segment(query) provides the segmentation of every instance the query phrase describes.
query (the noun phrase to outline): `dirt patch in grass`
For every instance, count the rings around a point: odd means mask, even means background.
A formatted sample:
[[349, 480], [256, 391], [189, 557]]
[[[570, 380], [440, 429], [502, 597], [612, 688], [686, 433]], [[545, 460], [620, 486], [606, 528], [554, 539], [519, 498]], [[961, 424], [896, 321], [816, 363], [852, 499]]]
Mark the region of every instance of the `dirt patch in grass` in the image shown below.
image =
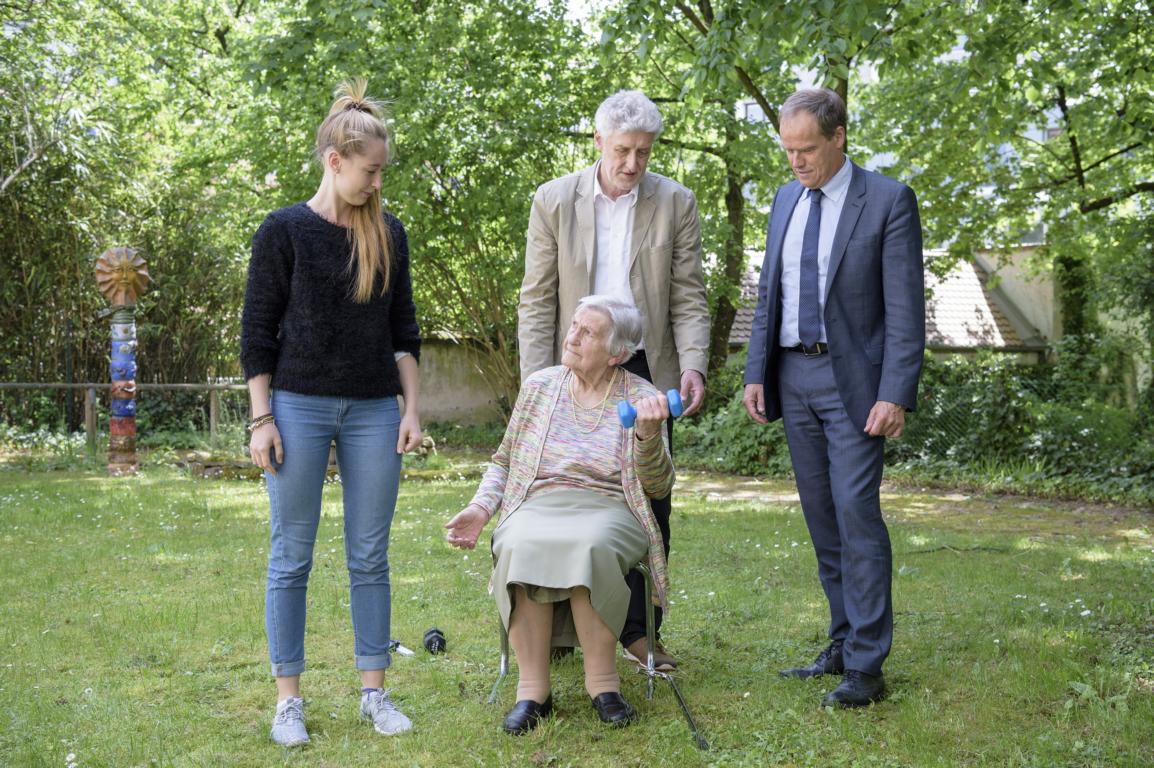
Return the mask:
[[[884, 483], [882, 489], [882, 505], [888, 521], [895, 522], [932, 522], [935, 528], [962, 533], [993, 533], [1043, 539], [1059, 537], [1092, 538], [1154, 545], [1154, 511], [1088, 502], [1038, 499], [1011, 495], [988, 495], [912, 488]], [[799, 504], [796, 487], [790, 479], [764, 479], [699, 472], [680, 471], [674, 494], [686, 493], [717, 501], [783, 504]]]

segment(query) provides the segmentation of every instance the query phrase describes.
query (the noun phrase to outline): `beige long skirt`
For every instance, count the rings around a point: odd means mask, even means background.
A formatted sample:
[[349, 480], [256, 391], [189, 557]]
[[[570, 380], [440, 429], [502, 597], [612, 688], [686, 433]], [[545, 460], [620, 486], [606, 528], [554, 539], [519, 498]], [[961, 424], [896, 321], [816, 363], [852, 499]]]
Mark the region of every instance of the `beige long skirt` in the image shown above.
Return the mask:
[[648, 538], [643, 528], [624, 503], [594, 491], [578, 489], [557, 489], [533, 497], [525, 502], [493, 532], [492, 547], [495, 562], [491, 590], [504, 625], [508, 630], [513, 604], [513, 587], [519, 584], [525, 587], [529, 598], [539, 603], [554, 603], [552, 645], [574, 647], [579, 644], [568, 601], [572, 588], [582, 586], [589, 589], [592, 606], [615, 636], [621, 634], [631, 596], [623, 576], [648, 552]]

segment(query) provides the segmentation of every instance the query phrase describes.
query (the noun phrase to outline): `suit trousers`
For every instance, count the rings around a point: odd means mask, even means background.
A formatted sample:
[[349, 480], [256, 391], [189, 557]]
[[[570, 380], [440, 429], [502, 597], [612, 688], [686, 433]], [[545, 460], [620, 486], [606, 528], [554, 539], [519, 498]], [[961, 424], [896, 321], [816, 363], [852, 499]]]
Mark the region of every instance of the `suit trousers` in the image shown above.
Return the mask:
[[893, 618], [891, 593], [892, 557], [890, 538], [879, 505], [885, 438], [869, 436], [853, 425], [846, 411], [834, 377], [830, 353], [808, 357], [798, 352], [782, 350], [779, 354], [779, 384], [783, 421], [803, 512], [817, 556], [819, 577], [828, 601], [830, 613], [829, 638], [842, 643], [845, 668], [878, 676], [892, 645]]
[[[636, 640], [646, 636], [646, 612], [644, 576], [636, 570], [630, 570], [626, 577], [626, 582], [631, 592], [630, 602], [625, 624], [619, 638], [623, 646], [627, 646]], [[670, 533], [671, 495], [661, 499], [650, 499], [651, 507], [661, 534], [665, 553], [668, 558], [670, 550]], [[653, 381], [644, 351], [640, 349], [631, 359], [622, 365], [624, 369], [649, 381]], [[658, 637], [663, 618], [663, 612], [660, 606], [655, 606], [655, 627]], [[671, 456], [673, 449], [673, 423], [671, 419], [666, 422], [668, 439]]]

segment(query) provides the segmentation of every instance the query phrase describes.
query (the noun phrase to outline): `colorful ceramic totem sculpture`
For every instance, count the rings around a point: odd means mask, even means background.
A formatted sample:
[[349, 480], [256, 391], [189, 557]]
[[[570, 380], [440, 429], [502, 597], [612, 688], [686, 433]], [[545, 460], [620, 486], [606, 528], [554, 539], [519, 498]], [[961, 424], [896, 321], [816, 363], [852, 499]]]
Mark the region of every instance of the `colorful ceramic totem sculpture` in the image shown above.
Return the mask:
[[136, 338], [134, 316], [136, 299], [146, 288], [150, 279], [145, 260], [132, 248], [112, 248], [98, 258], [95, 269], [98, 288], [112, 306], [111, 323], [111, 360], [110, 443], [108, 457], [108, 470], [111, 475], [134, 474], [138, 468], [135, 450], [136, 440], [135, 403], [136, 381]]

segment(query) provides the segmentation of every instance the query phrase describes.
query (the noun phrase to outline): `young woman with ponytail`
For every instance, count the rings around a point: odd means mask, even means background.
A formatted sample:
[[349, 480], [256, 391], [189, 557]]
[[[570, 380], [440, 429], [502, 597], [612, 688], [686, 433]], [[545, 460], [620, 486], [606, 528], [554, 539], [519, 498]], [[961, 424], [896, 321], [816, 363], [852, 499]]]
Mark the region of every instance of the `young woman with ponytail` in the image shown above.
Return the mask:
[[[298, 678], [305, 667], [304, 642], [307, 589], [331, 444], [335, 441], [344, 508], [344, 542], [349, 575], [355, 665], [362, 681], [361, 715], [387, 736], [412, 728], [382, 686], [390, 662], [390, 579], [387, 551], [400, 474], [401, 454], [420, 444], [418, 361], [421, 341], [412, 297], [406, 232], [399, 221], [380, 207], [381, 174], [390, 157], [389, 139], [380, 104], [367, 96], [365, 80], [342, 83], [327, 117], [317, 131], [316, 152], [324, 174], [319, 188], [310, 200], [270, 213], [254, 236], [242, 317], [241, 362], [248, 383], [252, 410], [250, 453], [255, 464], [265, 471], [269, 495], [271, 532], [265, 615], [271, 667], [279, 693], [271, 737], [286, 746], [308, 743]], [[396, 399], [403, 395], [403, 414]]]

